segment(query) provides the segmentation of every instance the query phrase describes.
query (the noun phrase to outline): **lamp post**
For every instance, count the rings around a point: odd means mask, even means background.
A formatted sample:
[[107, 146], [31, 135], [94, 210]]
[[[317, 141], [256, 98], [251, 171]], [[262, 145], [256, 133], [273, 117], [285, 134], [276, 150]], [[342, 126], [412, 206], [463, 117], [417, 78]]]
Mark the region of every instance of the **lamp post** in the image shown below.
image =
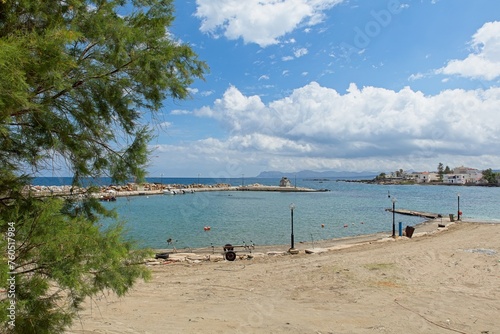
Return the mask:
[[396, 237], [395, 232], [395, 204], [397, 200], [393, 196], [392, 201], [392, 212], [393, 216], [392, 223], [392, 237], [394, 238]]
[[457, 221], [458, 221], [462, 220], [460, 218], [460, 193], [457, 193]]
[[291, 212], [291, 246], [290, 251], [291, 253], [294, 249], [294, 239], [293, 222], [293, 215], [295, 207], [295, 206], [292, 202], [289, 207]]

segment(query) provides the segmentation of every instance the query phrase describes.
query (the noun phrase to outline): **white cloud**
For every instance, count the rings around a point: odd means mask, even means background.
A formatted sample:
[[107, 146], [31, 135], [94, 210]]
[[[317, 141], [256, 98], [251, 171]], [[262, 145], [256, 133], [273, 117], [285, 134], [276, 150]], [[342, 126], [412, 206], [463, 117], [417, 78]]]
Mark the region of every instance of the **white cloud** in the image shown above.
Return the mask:
[[171, 122], [166, 122], [166, 121], [161, 123], [158, 125], [162, 128], [164, 128], [164, 129], [169, 127], [173, 125], [172, 124]]
[[424, 74], [420, 73], [416, 73], [418, 74], [413, 74], [409, 76], [408, 80], [411, 81], [415, 81], [421, 79], [425, 77]]
[[283, 58], [282, 56], [282, 61], [290, 61], [294, 59], [292, 56], [284, 56]]
[[495, 111], [500, 107], [500, 88], [490, 88], [486, 90], [447, 90], [433, 96], [427, 96], [408, 87], [398, 91], [374, 87], [359, 88], [353, 83], [344, 94], [313, 82], [294, 91], [288, 96], [265, 104], [259, 96], [246, 96], [234, 86], [229, 87], [222, 98], [216, 100], [213, 106], [206, 106], [196, 111], [196, 115], [215, 119], [226, 127], [228, 136], [223, 139], [208, 138], [185, 147], [189, 154], [199, 151], [205, 161], [215, 169], [224, 169], [227, 164], [243, 166], [257, 173], [262, 170], [276, 169], [289, 170], [291, 163], [296, 170], [308, 169], [371, 170], [377, 171], [398, 168], [424, 170], [435, 168], [438, 162], [457, 164], [461, 161], [476, 168], [499, 167], [500, 163], [496, 148], [500, 138], [500, 118]]
[[448, 62], [446, 66], [435, 72], [450, 75], [457, 75], [470, 78], [489, 80], [494, 80], [500, 77], [500, 21], [485, 23], [474, 35], [471, 42], [473, 52], [462, 60], [455, 59]]
[[294, 30], [302, 24], [313, 26], [323, 21], [324, 11], [346, 0], [247, 0], [243, 1], [237, 0], [196, 0], [197, 6], [195, 16], [202, 20], [200, 28], [202, 32], [209, 33], [216, 37], [220, 34], [231, 40], [242, 38], [245, 43], [256, 43], [262, 47], [277, 44], [279, 39]]
[[208, 91], [205, 91], [201, 92], [201, 95], [205, 97], [207, 97], [213, 94], [215, 92], [212, 90]]
[[175, 109], [170, 112], [171, 115], [186, 115], [191, 113], [190, 111], [186, 110]]
[[[248, 120], [254, 117], [260, 118], [259, 111], [265, 108], [264, 104], [258, 96], [245, 97], [235, 86], [231, 86], [226, 91], [221, 99], [216, 99], [212, 108], [208, 107], [204, 107], [195, 111], [195, 115], [202, 116], [211, 117], [216, 119], [227, 126], [232, 131], [241, 131], [242, 119]], [[259, 120], [255, 118], [254, 122], [259, 122]]]
[[269, 80], [270, 79], [268, 75], [263, 75], [259, 77], [258, 81], [265, 80]]
[[297, 58], [301, 57], [307, 54], [308, 54], [308, 50], [305, 48], [299, 48], [294, 51], [294, 56]]

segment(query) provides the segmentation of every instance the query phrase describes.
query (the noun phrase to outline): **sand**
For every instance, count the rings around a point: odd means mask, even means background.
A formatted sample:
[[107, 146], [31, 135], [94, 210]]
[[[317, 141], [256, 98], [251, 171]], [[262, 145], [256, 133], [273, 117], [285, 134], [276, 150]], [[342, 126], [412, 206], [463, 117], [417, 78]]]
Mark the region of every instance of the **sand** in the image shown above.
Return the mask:
[[[500, 224], [478, 223], [455, 223], [437, 231], [435, 221], [416, 230], [413, 238], [384, 238], [388, 234], [317, 243], [315, 247], [325, 251], [315, 254], [305, 254], [305, 249], [313, 248], [310, 243], [296, 245], [301, 252], [297, 255], [258, 256], [252, 259], [212, 262], [206, 261], [182, 262], [151, 266], [153, 279], [148, 282], [140, 282], [122, 299], [108, 293], [86, 302], [84, 309], [68, 333], [318, 333], [500, 333]], [[264, 253], [270, 250], [256, 247], [255, 252]]]

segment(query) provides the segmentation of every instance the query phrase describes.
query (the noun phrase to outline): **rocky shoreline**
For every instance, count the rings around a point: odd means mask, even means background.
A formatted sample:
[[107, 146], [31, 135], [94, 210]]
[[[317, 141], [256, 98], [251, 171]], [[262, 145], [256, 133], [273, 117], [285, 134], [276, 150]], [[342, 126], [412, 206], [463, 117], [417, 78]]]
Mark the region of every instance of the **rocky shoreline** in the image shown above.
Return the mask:
[[97, 187], [76, 187], [67, 185], [61, 186], [30, 186], [25, 188], [25, 193], [32, 196], [41, 197], [60, 196], [58, 197], [73, 196], [85, 196], [89, 195], [96, 198], [105, 199], [120, 197], [168, 194], [179, 194], [212, 191], [264, 191], [287, 192], [324, 192], [328, 189], [315, 189], [290, 186], [286, 187], [280, 186], [271, 186], [256, 184], [241, 186], [232, 186], [228, 184], [221, 183], [212, 185], [198, 184], [182, 185], [184, 184], [169, 184], [147, 183], [141, 184], [129, 183], [125, 185], [113, 185]]

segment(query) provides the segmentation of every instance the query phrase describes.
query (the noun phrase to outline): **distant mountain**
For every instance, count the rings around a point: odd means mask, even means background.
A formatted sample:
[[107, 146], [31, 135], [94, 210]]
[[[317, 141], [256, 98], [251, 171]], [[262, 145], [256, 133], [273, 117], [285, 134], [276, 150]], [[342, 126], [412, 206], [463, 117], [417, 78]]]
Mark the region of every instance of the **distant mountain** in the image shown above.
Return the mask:
[[268, 171], [264, 171], [255, 177], [260, 178], [276, 178], [287, 177], [291, 179], [295, 177], [302, 178], [355, 178], [359, 179], [363, 178], [365, 179], [369, 179], [373, 178], [379, 174], [374, 172], [350, 172], [344, 171], [340, 172], [336, 171], [326, 171], [320, 172], [308, 170], [297, 172], [292, 172]]

